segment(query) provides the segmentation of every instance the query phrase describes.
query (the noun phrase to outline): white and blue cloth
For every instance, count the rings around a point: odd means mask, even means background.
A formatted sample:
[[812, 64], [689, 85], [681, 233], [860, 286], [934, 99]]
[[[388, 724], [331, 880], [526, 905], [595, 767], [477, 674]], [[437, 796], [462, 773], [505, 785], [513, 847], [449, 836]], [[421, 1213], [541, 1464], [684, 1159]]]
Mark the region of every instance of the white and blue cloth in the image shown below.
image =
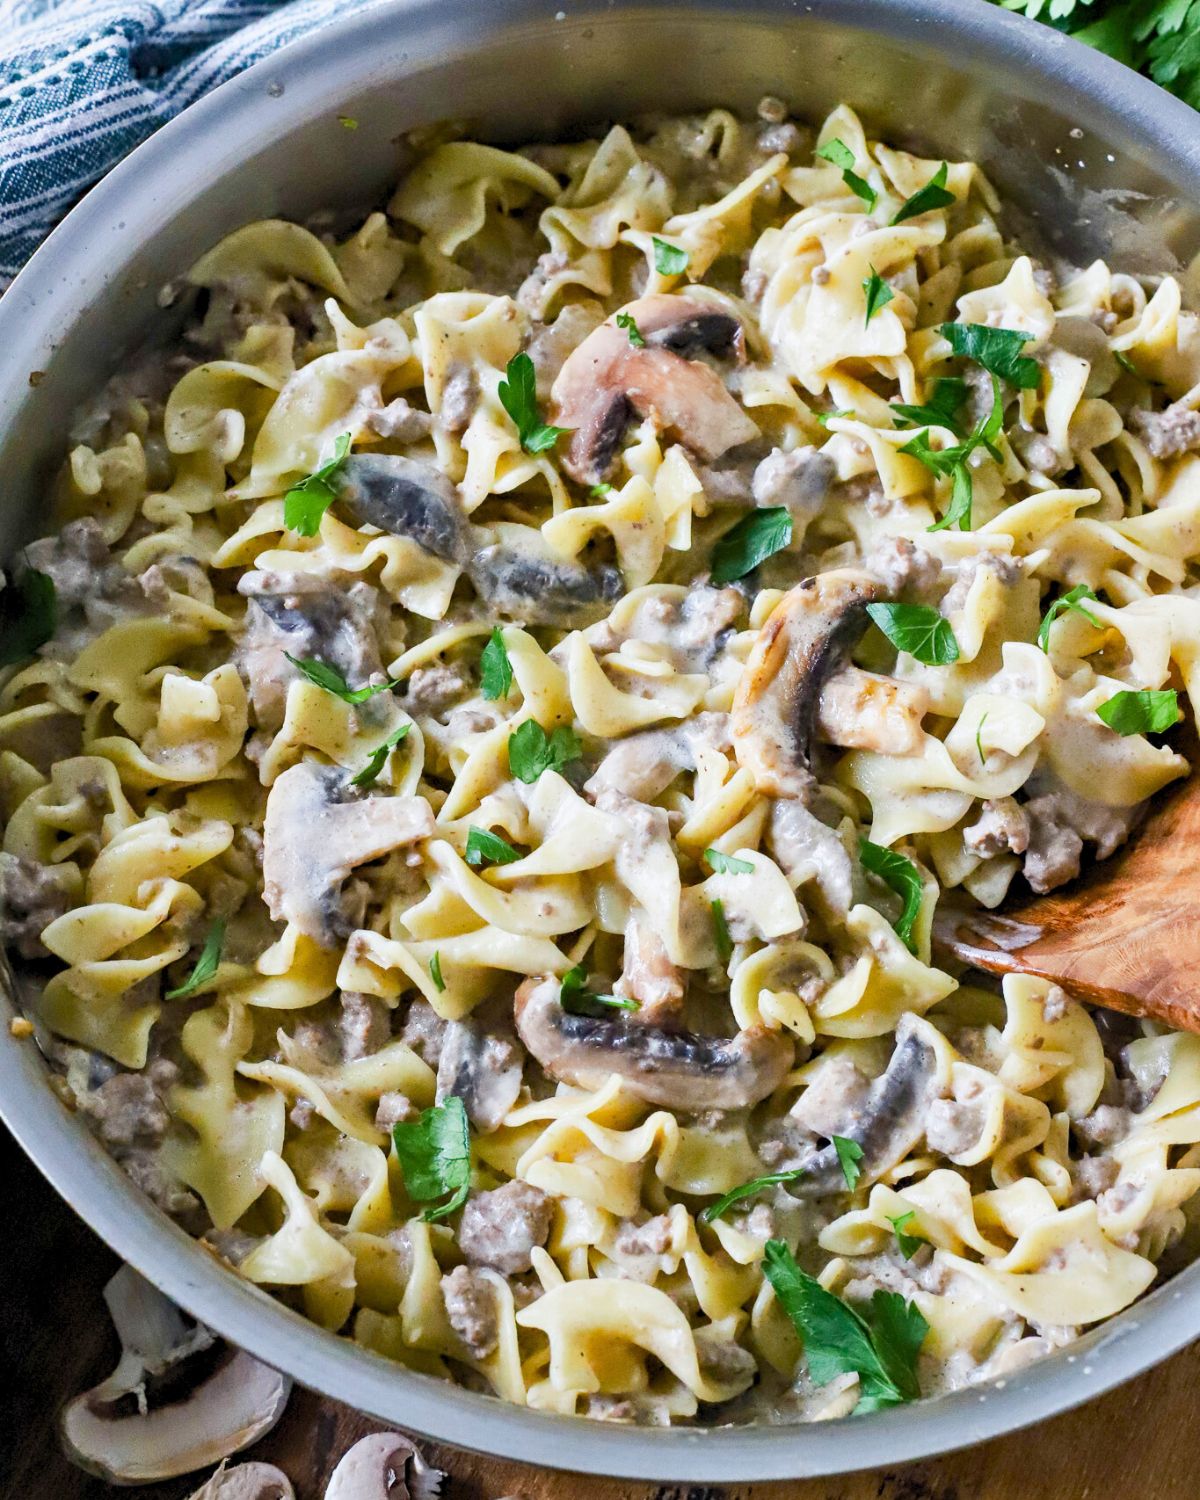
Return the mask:
[[162, 0], [158, 5], [129, 0], [0, 0], [0, 288], [5, 287], [55, 224], [89, 187], [156, 129], [210, 89], [345, 10], [360, 7], [364, 0]]

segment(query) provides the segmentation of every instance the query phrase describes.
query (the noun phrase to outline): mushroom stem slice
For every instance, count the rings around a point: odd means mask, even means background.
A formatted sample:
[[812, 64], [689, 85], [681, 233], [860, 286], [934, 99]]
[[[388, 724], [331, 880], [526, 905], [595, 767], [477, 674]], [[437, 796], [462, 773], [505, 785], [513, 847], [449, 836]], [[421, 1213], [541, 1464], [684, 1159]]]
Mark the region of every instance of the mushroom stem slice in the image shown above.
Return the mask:
[[517, 991], [514, 1010], [518, 1032], [530, 1053], [553, 1078], [586, 1087], [596, 1086], [613, 1073], [621, 1075], [629, 1092], [654, 1104], [690, 1111], [705, 1109], [731, 1110], [755, 1104], [780, 1086], [794, 1058], [793, 1045], [780, 1033], [757, 1025], [731, 1038], [718, 1038], [567, 1013], [559, 1003], [559, 979], [549, 976], [526, 980]]
[[217, 1462], [251, 1444], [273, 1427], [285, 1409], [292, 1382], [245, 1353], [232, 1350], [205, 1329], [189, 1328], [171, 1302], [129, 1267], [123, 1267], [105, 1291], [122, 1343], [122, 1358], [108, 1380], [68, 1402], [60, 1417], [61, 1438], [68, 1458], [80, 1467], [118, 1485], [147, 1483], [184, 1474]]
[[434, 1500], [440, 1493], [446, 1474], [427, 1465], [410, 1440], [398, 1433], [381, 1431], [357, 1441], [341, 1458], [327, 1485], [324, 1500]]
[[739, 764], [750, 773], [760, 791], [776, 797], [810, 799], [816, 784], [810, 766], [810, 752], [823, 684], [868, 624], [865, 606], [883, 595], [883, 586], [871, 575], [856, 569], [837, 569], [802, 581], [784, 596], [763, 625], [741, 675], [735, 695], [731, 721], [734, 749]]

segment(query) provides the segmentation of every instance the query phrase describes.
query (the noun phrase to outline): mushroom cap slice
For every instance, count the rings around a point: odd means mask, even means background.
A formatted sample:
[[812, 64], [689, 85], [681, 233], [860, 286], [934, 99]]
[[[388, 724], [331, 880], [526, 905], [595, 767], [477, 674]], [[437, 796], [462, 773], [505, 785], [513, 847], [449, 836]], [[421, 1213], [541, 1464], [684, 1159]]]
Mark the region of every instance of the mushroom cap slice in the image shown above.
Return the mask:
[[434, 830], [433, 812], [425, 798], [410, 796], [362, 796], [356, 792], [340, 769], [304, 761], [288, 769], [275, 780], [268, 797], [264, 823], [263, 865], [264, 898], [273, 919], [287, 921], [325, 948], [348, 936], [353, 927], [342, 906], [342, 887], [352, 870], [400, 847], [411, 845], [431, 836]]
[[392, 535], [408, 538], [427, 552], [448, 563], [463, 564], [469, 552], [471, 528], [456, 488], [447, 477], [431, 466], [403, 456], [380, 454], [349, 455], [342, 463], [337, 481], [339, 503], [357, 524], [369, 523]]
[[222, 1463], [201, 1488], [190, 1495], [189, 1500], [295, 1500], [294, 1490], [288, 1477], [274, 1465], [255, 1461], [236, 1465], [231, 1468]]
[[645, 343], [641, 347], [631, 343], [629, 333], [611, 320], [600, 325], [568, 357], [553, 384], [554, 422], [575, 432], [562, 466], [580, 483], [596, 483], [609, 470], [623, 433], [634, 414], [653, 419], [655, 425], [707, 460], [760, 436], [758, 427], [732, 397], [713, 368], [688, 356], [705, 352], [726, 357], [740, 349], [741, 328], [734, 317], [705, 300], [659, 293], [629, 303], [618, 315], [632, 318]]
[[188, 1327], [171, 1301], [126, 1265], [104, 1290], [123, 1349], [117, 1368], [107, 1380], [69, 1402], [59, 1417], [65, 1454], [79, 1466], [117, 1485], [141, 1484], [184, 1474], [217, 1462], [253, 1443], [275, 1425], [285, 1408], [291, 1388], [290, 1380], [247, 1354], [231, 1349], [200, 1325]]
[[619, 570], [609, 564], [585, 565], [555, 557], [547, 550], [538, 532], [531, 530], [523, 545], [513, 541], [514, 528], [509, 528], [508, 540], [481, 547], [468, 564], [469, 576], [479, 596], [494, 610], [527, 623], [577, 627], [591, 623], [605, 615], [623, 592], [623, 581]]
[[779, 1032], [755, 1025], [730, 1038], [716, 1038], [565, 1012], [559, 1001], [560, 980], [549, 976], [527, 980], [517, 989], [514, 1011], [518, 1032], [527, 1049], [553, 1078], [586, 1087], [597, 1086], [612, 1073], [620, 1074], [629, 1092], [654, 1104], [690, 1111], [705, 1109], [731, 1110], [755, 1104], [779, 1087], [794, 1059], [793, 1044]]
[[[896, 1028], [896, 1043], [885, 1072], [873, 1083], [855, 1117], [839, 1134], [860, 1146], [864, 1154], [858, 1164], [862, 1182], [871, 1183], [903, 1159], [922, 1138], [929, 1105], [946, 1081], [942, 1060], [927, 1034], [932, 1028], [912, 1012], [903, 1014]], [[803, 1175], [787, 1185], [787, 1191], [796, 1198], [822, 1197], [847, 1192], [846, 1180], [835, 1145], [831, 1142], [800, 1163]]]
[[434, 1500], [440, 1493], [446, 1474], [429, 1466], [409, 1439], [395, 1432], [379, 1432], [359, 1440], [341, 1458], [328, 1482], [324, 1500]]
[[745, 665], [735, 693], [731, 722], [734, 751], [740, 766], [749, 771], [760, 791], [776, 797], [808, 799], [816, 786], [810, 767], [810, 749], [823, 681], [867, 626], [866, 605], [884, 595], [883, 585], [871, 575], [858, 569], [837, 569], [803, 580], [782, 598], [763, 625]]

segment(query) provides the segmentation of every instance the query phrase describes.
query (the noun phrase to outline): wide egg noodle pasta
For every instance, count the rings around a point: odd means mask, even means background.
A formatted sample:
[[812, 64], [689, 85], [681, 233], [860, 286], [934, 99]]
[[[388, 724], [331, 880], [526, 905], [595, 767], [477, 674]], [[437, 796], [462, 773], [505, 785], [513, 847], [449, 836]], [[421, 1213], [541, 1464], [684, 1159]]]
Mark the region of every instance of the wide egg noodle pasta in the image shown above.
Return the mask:
[[[896, 218], [944, 165], [875, 141], [845, 105], [812, 133], [768, 99], [755, 123], [723, 111], [614, 125], [603, 138], [509, 150], [426, 132], [388, 206], [344, 235], [274, 219], [244, 226], [204, 253], [183, 282], [198, 300], [181, 345], [132, 365], [73, 420], [54, 497], [60, 529], [26, 554], [56, 585], [56, 633], [0, 685], [0, 920], [60, 1088], [140, 1185], [243, 1276], [282, 1295], [320, 1324], [409, 1367], [547, 1411], [652, 1423], [832, 1418], [855, 1410], [856, 1376], [814, 1387], [796, 1333], [762, 1273], [769, 1238], [852, 1305], [899, 1290], [929, 1323], [917, 1374], [925, 1395], [1010, 1373], [1113, 1315], [1200, 1250], [1200, 1040], [1090, 1011], [1041, 979], [980, 980], [941, 967], [932, 921], [943, 892], [993, 908], [1020, 879], [1047, 890], [1118, 847], [1147, 801], [1188, 769], [1171, 743], [1111, 730], [1097, 712], [1120, 691], [1196, 693], [1200, 660], [1200, 325], [1175, 280], [1041, 262], [1003, 233], [998, 196], [974, 163], [944, 163], [947, 206]], [[794, 584], [848, 573], [943, 617], [958, 652], [929, 662], [868, 630], [800, 701], [777, 704], [788, 765], [747, 754], [738, 724], [765, 641], [799, 609]], [[468, 1205], [438, 1219], [412, 1193], [391, 1133], [455, 1093], [471, 1119]], [[855, 1188], [810, 1195], [803, 1175], [830, 1136], [855, 1133], [912, 1047], [927, 1070]], [[924, 434], [930, 448], [960, 442], [1000, 404], [1000, 431], [970, 454], [967, 524], [938, 527], [964, 481], [921, 461], [909, 408], [943, 391], [962, 399]], [[1038, 378], [1018, 389], [955, 353], [940, 327], [951, 320], [1019, 333]], [[778, 551], [720, 584], [713, 564], [767, 508], [790, 518]], [[528, 1016], [584, 988], [592, 1040], [573, 1064]], [[689, 1031], [775, 1062], [757, 1090], [730, 1063], [699, 1065]], [[910, 862], [914, 909], [861, 864], [863, 837]], [[706, 1223], [701, 1210], [764, 1173], [789, 1173]], [[876, 200], [870, 208], [824, 150], [837, 140]], [[536, 410], [514, 395], [520, 353], [530, 356]], [[1039, 630], [1051, 601], [1083, 587], [1084, 603]], [[285, 498], [299, 483], [316, 513], [299, 531]], [[876, 275], [891, 293], [865, 316], [864, 287]]]

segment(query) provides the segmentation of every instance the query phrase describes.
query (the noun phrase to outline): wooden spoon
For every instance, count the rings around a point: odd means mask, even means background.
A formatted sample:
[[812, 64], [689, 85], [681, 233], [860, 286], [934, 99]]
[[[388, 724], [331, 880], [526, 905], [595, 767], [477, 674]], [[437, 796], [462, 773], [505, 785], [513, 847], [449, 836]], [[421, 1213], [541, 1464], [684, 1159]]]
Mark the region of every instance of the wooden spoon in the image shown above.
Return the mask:
[[1024, 973], [1051, 979], [1075, 998], [1200, 1033], [1200, 776], [1191, 775], [1155, 799], [1152, 812], [1129, 843], [1064, 889], [1043, 897], [1030, 896], [994, 913], [946, 909], [937, 920], [937, 942], [965, 963], [995, 973]]

